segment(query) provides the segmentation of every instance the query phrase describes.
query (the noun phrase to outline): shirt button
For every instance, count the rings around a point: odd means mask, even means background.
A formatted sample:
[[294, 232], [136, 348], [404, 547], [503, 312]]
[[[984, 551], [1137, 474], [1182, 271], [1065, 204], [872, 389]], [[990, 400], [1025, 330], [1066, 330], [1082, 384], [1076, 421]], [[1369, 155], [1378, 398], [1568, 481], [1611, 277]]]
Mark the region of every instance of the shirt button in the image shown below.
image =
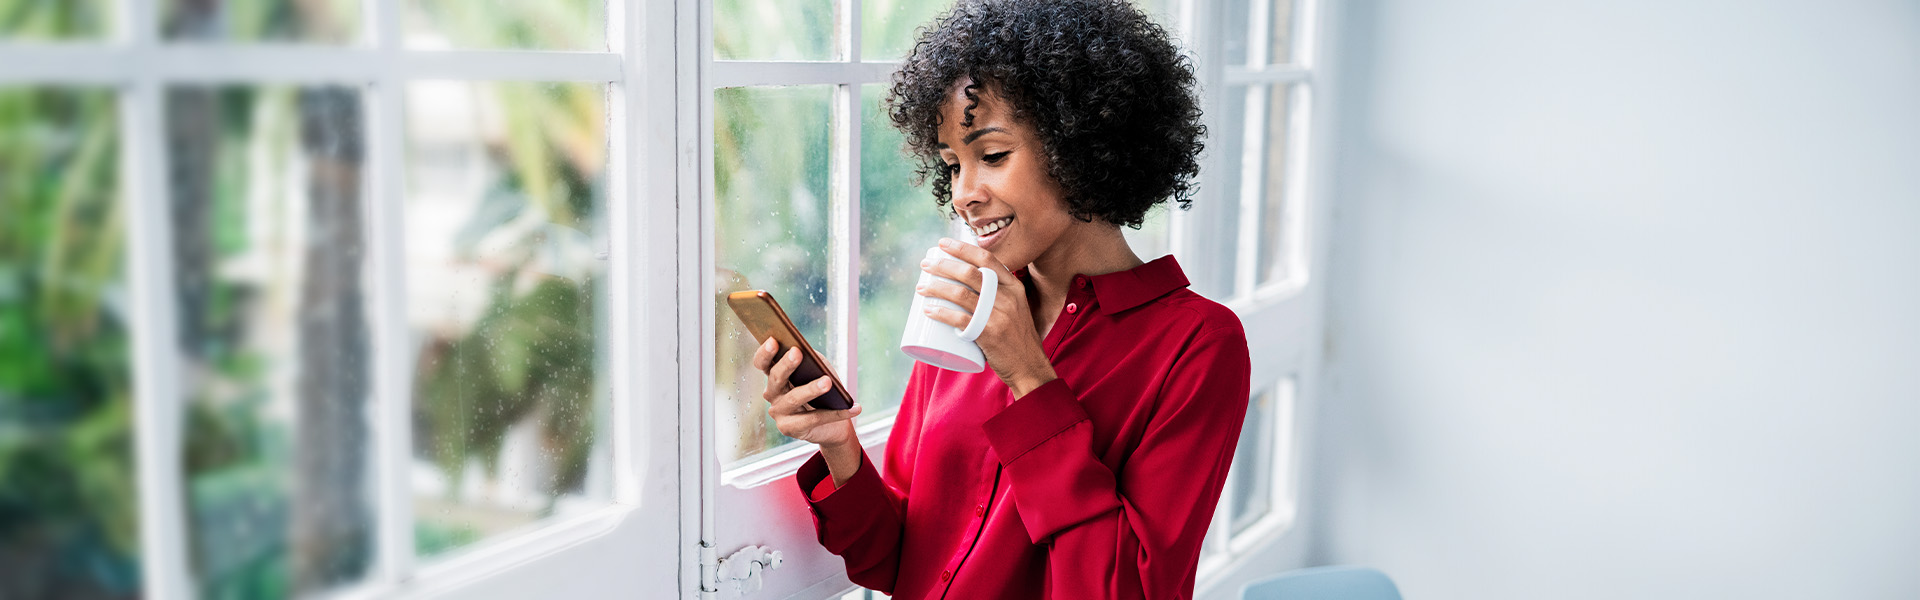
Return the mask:
[[1085, 289], [1088, 285], [1088, 279], [1082, 276], [1077, 276], [1075, 279], [1075, 284], [1077, 288]]
[[985, 505], [976, 505], [976, 516], [983, 516], [985, 512]]
[[1077, 312], [1077, 303], [1069, 303], [1066, 308], [1066, 313], [1073, 314]]
[[941, 581], [945, 582], [950, 580], [952, 576], [952, 571], [943, 571], [940, 576]]

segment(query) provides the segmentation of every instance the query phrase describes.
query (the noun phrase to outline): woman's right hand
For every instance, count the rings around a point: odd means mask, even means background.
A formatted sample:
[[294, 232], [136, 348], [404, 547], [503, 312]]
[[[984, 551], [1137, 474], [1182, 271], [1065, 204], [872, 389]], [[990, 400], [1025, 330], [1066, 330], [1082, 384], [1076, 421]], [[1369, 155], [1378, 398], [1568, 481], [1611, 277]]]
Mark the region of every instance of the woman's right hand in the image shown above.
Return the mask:
[[789, 384], [789, 378], [800, 362], [800, 351], [796, 348], [790, 349], [776, 361], [775, 356], [778, 346], [774, 339], [770, 338], [756, 350], [753, 359], [753, 366], [767, 375], [768, 379], [763, 396], [770, 404], [768, 411], [780, 432], [789, 437], [814, 443], [824, 447], [841, 447], [857, 442], [853, 418], [862, 412], [858, 403], [846, 410], [821, 410], [813, 407], [808, 403], [830, 389], [830, 378], [823, 376], [798, 388]]

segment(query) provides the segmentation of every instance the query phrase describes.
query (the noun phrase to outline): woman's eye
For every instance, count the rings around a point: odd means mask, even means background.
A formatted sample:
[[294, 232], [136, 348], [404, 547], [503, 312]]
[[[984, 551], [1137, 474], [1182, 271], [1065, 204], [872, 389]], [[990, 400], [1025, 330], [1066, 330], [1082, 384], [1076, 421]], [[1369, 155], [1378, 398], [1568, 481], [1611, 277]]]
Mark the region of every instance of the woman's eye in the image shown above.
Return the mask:
[[1010, 150], [1001, 152], [984, 155], [983, 160], [990, 164], [997, 164], [1004, 160], [1010, 153]]

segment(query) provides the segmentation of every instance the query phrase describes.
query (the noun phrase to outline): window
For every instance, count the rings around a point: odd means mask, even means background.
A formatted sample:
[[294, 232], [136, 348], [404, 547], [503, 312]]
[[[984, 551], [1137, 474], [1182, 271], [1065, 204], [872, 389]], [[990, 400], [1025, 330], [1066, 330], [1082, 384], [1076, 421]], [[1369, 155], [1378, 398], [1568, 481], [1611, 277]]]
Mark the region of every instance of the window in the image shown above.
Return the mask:
[[879, 441], [903, 388], [912, 362], [897, 351], [917, 271], [912, 268], [926, 248], [955, 231], [924, 188], [912, 186], [913, 160], [900, 151], [902, 140], [881, 111], [890, 71], [912, 39], [914, 29], [948, 6], [944, 3], [880, 0], [795, 2], [723, 0], [713, 4], [714, 23], [708, 84], [713, 122], [710, 146], [714, 347], [710, 359], [715, 420], [714, 450], [720, 463], [775, 474], [785, 472], [805, 449], [774, 429], [761, 394], [766, 381], [750, 364], [756, 343], [724, 305], [725, 293], [760, 288], [772, 293], [802, 333], [835, 367], [863, 407], [864, 440]]
[[1235, 0], [1223, 6], [1222, 62], [1216, 122], [1234, 124], [1215, 128], [1212, 144], [1222, 155], [1215, 167], [1219, 176], [1209, 179], [1221, 189], [1218, 206], [1195, 210], [1200, 225], [1218, 234], [1201, 244], [1201, 249], [1224, 258], [1195, 274], [1195, 289], [1218, 299], [1256, 297], [1267, 301], [1295, 294], [1305, 284], [1305, 155], [1314, 73], [1306, 8], [1311, 4], [1296, 0], [1253, 1]]
[[607, 510], [616, 502], [609, 415], [616, 392], [608, 327], [614, 304], [610, 217], [619, 116], [609, 103], [625, 74], [607, 33], [617, 26], [602, 0], [351, 0], [220, 2], [177, 0], [0, 1], [0, 244], [0, 463], [0, 596], [272, 597], [349, 590], [377, 593], [558, 522]]

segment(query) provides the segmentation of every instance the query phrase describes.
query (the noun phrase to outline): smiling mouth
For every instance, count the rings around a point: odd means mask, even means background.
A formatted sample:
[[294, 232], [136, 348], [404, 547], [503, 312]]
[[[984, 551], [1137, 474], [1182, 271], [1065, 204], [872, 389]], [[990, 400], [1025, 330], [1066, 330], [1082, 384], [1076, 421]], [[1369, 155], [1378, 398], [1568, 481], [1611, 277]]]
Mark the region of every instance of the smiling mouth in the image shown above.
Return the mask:
[[971, 227], [976, 236], [983, 238], [988, 237], [1000, 231], [1013, 221], [1013, 217], [1009, 217], [999, 219], [978, 227]]

